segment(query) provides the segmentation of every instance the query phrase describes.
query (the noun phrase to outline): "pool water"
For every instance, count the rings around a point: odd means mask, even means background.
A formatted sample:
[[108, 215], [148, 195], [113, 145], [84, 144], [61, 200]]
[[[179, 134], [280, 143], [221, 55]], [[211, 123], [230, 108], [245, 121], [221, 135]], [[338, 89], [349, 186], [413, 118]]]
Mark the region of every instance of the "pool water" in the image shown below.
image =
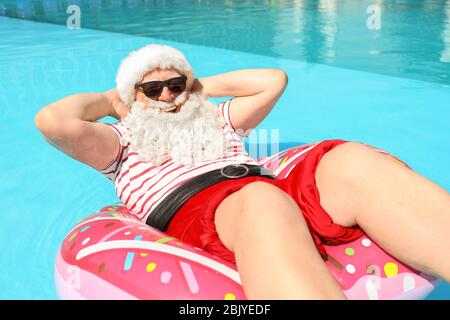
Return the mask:
[[[169, 1], [137, 0], [60, 0], [56, 1], [28, 0], [12, 1], [0, 0], [0, 15], [66, 25], [69, 16], [66, 12], [69, 5], [74, 4], [80, 8], [81, 16], [80, 27], [119, 33], [130, 34], [210, 47], [222, 48], [261, 55], [325, 64], [351, 69], [422, 80], [450, 84], [450, 0], [387, 0], [383, 1], [365, 0], [211, 0], [173, 0]], [[380, 16], [374, 14], [373, 4], [380, 8]]]
[[[53, 279], [53, 264], [58, 247], [66, 234], [76, 223], [101, 207], [118, 201], [111, 183], [95, 171], [69, 158], [45, 142], [34, 125], [34, 116], [40, 108], [67, 95], [82, 92], [99, 92], [114, 87], [114, 76], [121, 59], [132, 50], [152, 42], [169, 44], [183, 51], [200, 77], [243, 68], [277, 67], [286, 70], [289, 76], [288, 87], [274, 110], [258, 127], [258, 131], [279, 130], [281, 149], [294, 144], [337, 138], [366, 142], [385, 149], [404, 160], [418, 172], [450, 191], [449, 119], [450, 83], [445, 75], [449, 75], [449, 63], [442, 52], [448, 43], [441, 38], [448, 23], [448, 1], [422, 1], [426, 6], [414, 1], [385, 1], [387, 15], [416, 16], [415, 20], [399, 19], [399, 23], [411, 24], [411, 30], [405, 27], [397, 33], [386, 30], [381, 36], [384, 45], [399, 49], [390, 55], [380, 48], [377, 60], [366, 52], [368, 47], [353, 52], [352, 47], [361, 35], [349, 36], [338, 31], [334, 42], [321, 39], [307, 22], [300, 33], [304, 43], [294, 44], [286, 29], [268, 26], [295, 16], [293, 3], [303, 3], [302, 15], [306, 21], [315, 21], [323, 10], [311, 5], [314, 1], [268, 1], [263, 5], [250, 8], [245, 16], [246, 1], [209, 1], [207, 7], [216, 23], [220, 18], [220, 11], [234, 13], [236, 22], [243, 31], [228, 35], [224, 33], [226, 21], [215, 24], [210, 40], [206, 33], [186, 39], [172, 38], [178, 32], [149, 29], [144, 13], [133, 23], [122, 25], [116, 12], [119, 1], [107, 1], [107, 14], [95, 9], [95, 0], [86, 11], [87, 24], [78, 30], [68, 29], [62, 20], [68, 1], [58, 1], [50, 10], [54, 15], [45, 16], [32, 8], [28, 14], [26, 3], [44, 3], [41, 8], [47, 8], [52, 1], [15, 1], [16, 9], [22, 2], [23, 19], [15, 19], [7, 1], [0, 2], [0, 35], [0, 133], [4, 137], [1, 168], [0, 202], [2, 206], [2, 220], [0, 230], [0, 299], [57, 299]], [[191, 25], [202, 22], [207, 15], [198, 5], [196, 10], [187, 4], [179, 14], [167, 15], [172, 5], [165, 1], [158, 19], [174, 28], [184, 18]], [[333, 13], [349, 28], [358, 23], [357, 14], [352, 12], [362, 7], [355, 1], [343, 1], [343, 5]], [[145, 12], [153, 1], [127, 1], [128, 6], [122, 6], [124, 20], [146, 2]], [[413, 21], [427, 21], [436, 32], [418, 37]], [[441, 283], [429, 299], [450, 299], [450, 285]], [[261, 22], [261, 38], [255, 39], [256, 30], [246, 30], [247, 22], [256, 29]], [[409, 37], [415, 44], [416, 52], [404, 45]], [[325, 5], [337, 4], [333, 1], [317, 1]], [[334, 48], [334, 56], [326, 53], [327, 48]], [[285, 13], [282, 20], [271, 15]], [[53, 22], [52, 24], [33, 21], [28, 19]], [[213, 32], [222, 37], [220, 44]], [[271, 2], [274, 12], [266, 8]], [[315, 47], [315, 41], [326, 43]], [[223, 3], [231, 3], [226, 11]], [[173, 5], [180, 5], [180, 1], [172, 1]], [[82, 7], [87, 1], [78, 1]]]

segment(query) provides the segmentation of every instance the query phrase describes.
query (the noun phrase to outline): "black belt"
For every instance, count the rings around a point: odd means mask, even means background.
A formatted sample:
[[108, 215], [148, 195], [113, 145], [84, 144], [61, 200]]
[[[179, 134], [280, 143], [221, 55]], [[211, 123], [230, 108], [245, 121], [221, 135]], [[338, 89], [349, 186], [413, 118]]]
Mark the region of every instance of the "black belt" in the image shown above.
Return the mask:
[[162, 231], [166, 230], [171, 220], [180, 208], [194, 195], [210, 186], [223, 181], [251, 176], [262, 176], [275, 179], [276, 177], [271, 171], [258, 165], [242, 164], [230, 164], [220, 169], [208, 172], [198, 176], [186, 182], [172, 192], [158, 204], [150, 214], [146, 221], [147, 224]]

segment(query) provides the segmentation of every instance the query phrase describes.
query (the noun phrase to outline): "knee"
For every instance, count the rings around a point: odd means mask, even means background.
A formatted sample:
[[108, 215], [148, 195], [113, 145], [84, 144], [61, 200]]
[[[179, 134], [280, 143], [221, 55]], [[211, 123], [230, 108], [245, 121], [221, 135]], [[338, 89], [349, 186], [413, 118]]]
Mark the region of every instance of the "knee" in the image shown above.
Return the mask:
[[246, 237], [249, 233], [256, 232], [261, 232], [261, 229], [277, 228], [277, 225], [283, 224], [288, 224], [289, 219], [297, 219], [301, 218], [300, 210], [294, 200], [282, 190], [274, 186], [269, 183], [258, 181], [249, 184], [233, 194], [228, 205], [216, 211], [215, 224], [219, 237], [225, 246], [232, 251], [234, 251], [235, 244], [242, 236]]
[[222, 204], [216, 212], [216, 222], [220, 216], [226, 217], [226, 219], [219, 219], [231, 226], [242, 225], [246, 223], [256, 223], [262, 219], [262, 216], [275, 215], [281, 215], [277, 212], [282, 211], [284, 207], [296, 205], [293, 199], [286, 193], [282, 190], [268, 183], [261, 181], [257, 181], [248, 184], [224, 200], [226, 203], [222, 208]]
[[255, 182], [246, 186], [242, 191], [242, 195], [241, 211], [239, 214], [239, 220], [240, 228], [236, 230], [236, 238], [242, 236], [246, 238], [249, 232], [268, 234], [274, 230], [282, 230], [296, 223], [300, 219], [304, 222], [300, 209], [297, 204], [287, 193], [275, 186], [264, 182]]
[[261, 214], [268, 215], [273, 215], [280, 216], [286, 211], [282, 209], [295, 207], [298, 208], [294, 200], [285, 192], [281, 189], [269, 183], [261, 181], [257, 181], [249, 184], [241, 189], [241, 205], [242, 213], [248, 216], [249, 219], [254, 219], [253, 215], [261, 216]]
[[320, 162], [317, 170], [326, 172], [327, 175], [345, 183], [352, 184], [360, 180], [364, 180], [365, 175], [372, 169], [374, 168], [374, 162], [379, 155], [379, 153], [370, 147], [361, 143], [355, 142], [348, 142], [338, 146], [325, 154]]
[[273, 197], [284, 197], [284, 191], [273, 185], [267, 182], [261, 181], [256, 181], [250, 183], [243, 187], [240, 191], [242, 195], [243, 200], [253, 201], [255, 199], [255, 195], [259, 195], [257, 194]]

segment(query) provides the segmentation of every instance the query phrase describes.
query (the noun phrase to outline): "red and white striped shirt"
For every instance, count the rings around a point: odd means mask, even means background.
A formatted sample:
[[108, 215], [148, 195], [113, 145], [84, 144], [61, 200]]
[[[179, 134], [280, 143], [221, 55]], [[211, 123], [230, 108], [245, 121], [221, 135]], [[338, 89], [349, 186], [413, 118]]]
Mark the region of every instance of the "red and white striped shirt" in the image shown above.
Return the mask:
[[[225, 138], [230, 144], [225, 157], [212, 161], [205, 161], [198, 164], [192, 168], [187, 168], [186, 166], [173, 163], [171, 159], [159, 166], [155, 166], [148, 162], [139, 161], [136, 152], [129, 151], [129, 145], [123, 146], [121, 145], [115, 160], [106, 168], [100, 172], [115, 183], [115, 189], [118, 196], [122, 202], [130, 211], [143, 221], [145, 221], [155, 207], [169, 194], [179, 186], [185, 182], [197, 176], [207, 172], [219, 169], [229, 164], [238, 163], [258, 164], [255, 160], [251, 158], [245, 150], [242, 140], [243, 136], [237, 132], [232, 122], [230, 111], [230, 105], [232, 100], [221, 103], [217, 106], [225, 122], [224, 130]], [[122, 123], [120, 122], [113, 124], [108, 124], [120, 138], [124, 134], [126, 129]]]

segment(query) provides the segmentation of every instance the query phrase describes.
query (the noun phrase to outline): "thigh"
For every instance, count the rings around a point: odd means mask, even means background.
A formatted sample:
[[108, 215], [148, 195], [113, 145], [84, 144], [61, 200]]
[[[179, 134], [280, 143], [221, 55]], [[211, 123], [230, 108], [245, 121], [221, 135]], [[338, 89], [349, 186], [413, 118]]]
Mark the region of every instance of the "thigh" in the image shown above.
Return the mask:
[[[230, 198], [230, 202], [226, 203], [227, 211], [217, 213], [216, 218], [216, 224], [221, 240], [234, 252], [237, 264], [246, 293], [251, 299], [274, 299], [282, 297], [286, 299], [336, 299], [344, 297], [337, 283], [327, 269], [316, 247], [306, 222], [298, 206], [288, 194], [272, 184], [261, 182], [255, 182], [240, 190], [236, 197]], [[222, 221], [221, 218], [237, 208], [241, 211], [236, 217], [240, 221]]]
[[317, 167], [315, 175], [317, 189], [320, 195], [320, 203], [330, 216], [334, 222], [345, 227], [355, 227], [358, 214], [361, 210], [359, 202], [354, 191], [358, 183], [369, 183], [367, 177], [370, 172], [373, 172], [380, 158], [388, 159], [390, 162], [394, 162], [402, 166], [408, 167], [404, 162], [384, 151], [358, 142], [347, 142], [336, 147], [324, 154]]
[[300, 209], [290, 196], [280, 188], [276, 186], [276, 181], [254, 181], [247, 184], [239, 190], [231, 194], [224, 199], [217, 208], [215, 214], [215, 226], [221, 240], [227, 248], [232, 249], [232, 243], [237, 234], [241, 230], [245, 230], [253, 225], [264, 219], [272, 220], [275, 224], [278, 217], [283, 217], [286, 208], [297, 210], [297, 215], [300, 215]]
[[345, 227], [351, 227], [356, 224], [354, 203], [349, 196], [349, 191], [348, 182], [350, 174], [356, 173], [351, 167], [354, 160], [351, 157], [353, 147], [352, 143], [348, 142], [336, 147], [324, 154], [317, 167], [315, 174], [316, 186], [320, 196], [320, 203], [335, 223]]

